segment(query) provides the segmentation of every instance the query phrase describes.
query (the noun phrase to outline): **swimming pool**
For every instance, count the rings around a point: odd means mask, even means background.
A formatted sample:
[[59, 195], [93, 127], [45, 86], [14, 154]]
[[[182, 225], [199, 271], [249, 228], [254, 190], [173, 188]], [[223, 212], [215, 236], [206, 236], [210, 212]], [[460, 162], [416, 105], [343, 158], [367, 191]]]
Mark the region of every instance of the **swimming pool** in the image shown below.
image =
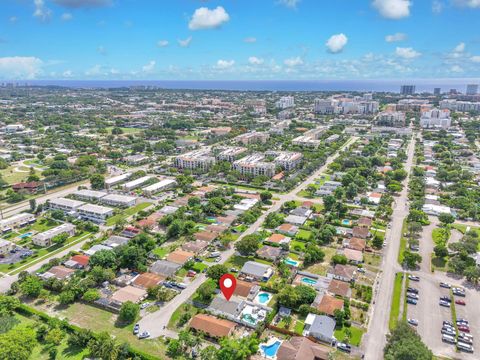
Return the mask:
[[272, 358], [274, 358], [276, 355], [281, 344], [281, 341], [277, 340], [271, 344], [267, 345], [261, 345], [261, 349], [265, 357]]
[[284, 260], [285, 263], [292, 266], [297, 267], [298, 267], [299, 263], [299, 261], [294, 260], [290, 258], [288, 258]]
[[244, 314], [242, 317], [243, 320], [248, 323], [252, 325], [256, 325], [257, 323], [257, 319], [256, 319], [250, 314]]
[[347, 219], [343, 219], [341, 223], [343, 224], [341, 225], [350, 225], [351, 223], [351, 221]]
[[23, 238], [29, 237], [33, 234], [32, 232], [29, 232], [25, 233], [21, 235], [17, 236], [21, 239], [25, 239]]
[[305, 277], [304, 277], [300, 280], [304, 283], [310, 285], [314, 285], [318, 282], [317, 281], [311, 278]]
[[257, 302], [261, 304], [265, 304], [269, 302], [272, 297], [273, 296], [269, 293], [265, 292], [261, 292], [257, 295], [256, 300]]

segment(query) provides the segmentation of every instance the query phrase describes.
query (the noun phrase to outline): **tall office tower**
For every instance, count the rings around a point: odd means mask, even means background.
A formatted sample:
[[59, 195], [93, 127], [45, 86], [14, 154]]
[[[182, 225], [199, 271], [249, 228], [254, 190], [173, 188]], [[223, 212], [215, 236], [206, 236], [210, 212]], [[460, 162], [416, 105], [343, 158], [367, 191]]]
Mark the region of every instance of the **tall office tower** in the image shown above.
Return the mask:
[[415, 92], [415, 85], [402, 85], [400, 91], [401, 95], [413, 95]]
[[434, 95], [437, 96], [441, 95], [441, 88], [434, 88]]
[[466, 88], [466, 95], [476, 95], [478, 92], [479, 85], [477, 84], [468, 84]]

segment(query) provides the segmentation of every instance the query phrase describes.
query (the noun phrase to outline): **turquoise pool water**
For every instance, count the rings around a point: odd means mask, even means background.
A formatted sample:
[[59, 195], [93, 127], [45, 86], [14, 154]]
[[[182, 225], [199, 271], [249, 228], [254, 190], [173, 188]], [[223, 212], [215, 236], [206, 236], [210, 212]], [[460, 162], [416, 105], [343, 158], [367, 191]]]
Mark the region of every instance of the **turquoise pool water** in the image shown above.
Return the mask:
[[21, 239], [28, 237], [29, 237], [34, 233], [30, 232], [27, 232], [27, 233], [17, 236]]
[[316, 280], [306, 277], [304, 277], [300, 280], [304, 283], [310, 285], [314, 285], [318, 282]]
[[253, 325], [256, 325], [257, 322], [258, 321], [249, 314], [244, 314], [242, 317], [242, 318], [244, 321]]
[[299, 264], [299, 262], [289, 258], [288, 258], [284, 260], [285, 263], [289, 265], [297, 267]]
[[347, 219], [343, 219], [342, 221], [342, 225], [350, 225], [351, 221]]
[[278, 350], [281, 344], [281, 342], [277, 340], [277, 341], [272, 344], [268, 345], [261, 345], [261, 348], [265, 356], [271, 357], [271, 358], [275, 357]]
[[268, 303], [269, 299], [270, 301], [271, 295], [268, 293], [259, 293], [258, 296], [258, 301], [262, 304]]

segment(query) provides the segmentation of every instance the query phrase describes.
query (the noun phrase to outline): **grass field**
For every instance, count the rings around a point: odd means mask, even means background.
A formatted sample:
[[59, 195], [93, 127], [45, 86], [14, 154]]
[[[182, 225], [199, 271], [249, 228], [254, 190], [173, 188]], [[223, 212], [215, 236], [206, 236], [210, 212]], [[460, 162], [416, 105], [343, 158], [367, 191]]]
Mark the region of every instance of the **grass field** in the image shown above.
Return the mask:
[[108, 226], [112, 226], [116, 224], [118, 220], [125, 219], [130, 216], [134, 215], [143, 210], [151, 205], [151, 203], [147, 202], [144, 203], [141, 203], [127, 209], [118, 214], [111, 217], [107, 219], [106, 224]]
[[447, 242], [450, 237], [450, 233], [449, 229], [441, 228], [438, 227], [432, 230], [432, 236], [433, 242], [437, 245], [446, 245]]
[[339, 330], [335, 330], [334, 334], [335, 338], [339, 341], [344, 341], [346, 336], [346, 330], [349, 329], [351, 334], [349, 340], [349, 344], [356, 346], [359, 346], [364, 332], [362, 329], [352, 326], [350, 328], [344, 327], [343, 328]]
[[394, 286], [392, 298], [392, 302], [390, 312], [389, 325], [389, 329], [392, 330], [397, 324], [400, 312], [401, 299], [402, 295], [403, 273], [397, 273], [395, 276]]
[[[18, 167], [19, 172], [18, 170], [17, 172], [17, 166], [11, 166], [5, 169], [1, 170], [0, 169], [0, 174], [5, 181], [9, 184], [13, 184], [24, 181], [28, 178], [30, 169], [29, 167], [22, 166]], [[41, 172], [37, 171], [34, 172], [39, 176], [41, 175]]]
[[311, 231], [307, 231], [307, 230], [300, 229], [296, 235], [296, 239], [307, 241], [309, 240], [312, 233]]
[[[144, 129], [134, 128], [129, 128], [121, 127], [122, 130], [124, 134], [135, 134], [144, 131]], [[110, 135], [112, 132], [113, 127], [107, 127], [106, 129]]]
[[404, 259], [404, 253], [407, 247], [407, 238], [402, 235], [407, 232], [407, 221], [408, 220], [404, 219], [402, 227], [402, 231], [398, 256], [398, 263], [401, 264], [403, 263]]

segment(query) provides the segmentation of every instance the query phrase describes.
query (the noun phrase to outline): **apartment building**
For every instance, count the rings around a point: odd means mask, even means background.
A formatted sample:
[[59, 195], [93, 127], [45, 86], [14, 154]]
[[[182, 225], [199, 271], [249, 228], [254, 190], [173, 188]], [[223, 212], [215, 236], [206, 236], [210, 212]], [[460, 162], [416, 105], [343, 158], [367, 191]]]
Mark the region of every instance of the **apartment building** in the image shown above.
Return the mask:
[[290, 108], [295, 106], [294, 97], [292, 96], [282, 96], [275, 104], [276, 108], [281, 109], [285, 109]]
[[473, 111], [480, 112], [480, 102], [458, 101], [454, 99], [446, 99], [441, 101], [440, 100], [439, 107], [441, 109], [447, 109], [452, 111], [465, 112], [469, 112]]
[[83, 219], [89, 220], [96, 223], [103, 223], [109, 216], [113, 215], [114, 210], [112, 208], [108, 207], [91, 204], [85, 204], [77, 209], [78, 212]]
[[126, 191], [130, 191], [135, 189], [141, 186], [152, 179], [154, 177], [152, 176], [151, 176], [148, 175], [144, 176], [128, 182], [121, 186]]
[[288, 171], [292, 170], [297, 167], [301, 162], [303, 158], [303, 154], [297, 152], [279, 151], [268, 151], [264, 154], [268, 157], [271, 156], [275, 157], [273, 161], [277, 167], [279, 166]]
[[329, 128], [325, 126], [321, 126], [314, 129], [312, 129], [304, 133], [303, 135], [296, 138], [292, 140], [292, 144], [295, 145], [304, 147], [317, 148], [321, 143], [320, 139], [322, 135], [322, 134]]
[[107, 195], [107, 193], [102, 191], [98, 191], [92, 190], [82, 189], [84, 190], [79, 190], [73, 193], [74, 196], [79, 199], [89, 201], [97, 201], [101, 199], [103, 197]]
[[34, 215], [29, 213], [19, 213], [8, 218], [0, 220], [0, 231], [3, 233], [10, 231], [15, 228], [18, 228], [34, 223], [36, 220]]
[[115, 186], [119, 184], [128, 180], [132, 175], [132, 173], [125, 173], [120, 175], [119, 175], [105, 180], [105, 184], [106, 188], [110, 188]]
[[404, 112], [396, 111], [385, 111], [380, 113], [379, 113], [376, 120], [376, 124], [381, 126], [400, 127], [404, 127], [406, 123], [406, 117]]
[[264, 161], [265, 157], [263, 154], [256, 153], [245, 157], [234, 162], [232, 167], [237, 171], [239, 171], [242, 175], [246, 175], [255, 176], [264, 175], [268, 177], [273, 177], [275, 174], [275, 164], [271, 162]]
[[64, 198], [60, 198], [52, 199], [48, 202], [48, 208], [52, 210], [60, 210], [69, 213], [75, 213], [78, 209], [78, 208], [82, 206], [86, 203], [82, 201], [81, 201]]
[[425, 99], [402, 99], [397, 102], [396, 106], [396, 110], [399, 111], [419, 111], [423, 110], [426, 111], [431, 109], [433, 105], [429, 103], [429, 100]]
[[330, 136], [326, 139], [325, 138], [325, 143], [329, 144], [336, 141], [340, 138], [340, 135], [336, 134], [334, 134]]
[[180, 155], [175, 158], [175, 166], [180, 169], [200, 169], [204, 171], [208, 170], [215, 162], [215, 158], [211, 154], [209, 149], [199, 149]]
[[0, 238], [0, 255], [4, 255], [3, 256], [9, 253], [9, 251], [13, 249], [13, 243], [7, 240], [3, 239]]
[[255, 131], [243, 134], [242, 134], [236, 137], [234, 141], [247, 145], [255, 143], [266, 143], [269, 138], [270, 134], [263, 132], [258, 132]]
[[158, 182], [154, 184], [148, 186], [142, 189], [143, 193], [150, 195], [152, 195], [161, 191], [168, 190], [166, 189], [174, 188], [177, 184], [177, 182], [173, 179], [163, 179]]
[[379, 102], [371, 100], [369, 95], [366, 100], [364, 97], [356, 97], [352, 98], [348, 97], [340, 98], [316, 99], [314, 101], [314, 111], [319, 114], [325, 115], [342, 114], [373, 114], [379, 111]]
[[99, 200], [104, 204], [116, 207], [130, 207], [135, 205], [136, 203], [137, 197], [133, 196], [117, 194], [109, 194], [105, 196]]
[[63, 234], [67, 234], [71, 236], [75, 235], [75, 231], [76, 229], [75, 225], [68, 223], [64, 223], [64, 224], [35, 235], [32, 237], [32, 241], [35, 245], [43, 247], [48, 247], [52, 245], [52, 239], [57, 236]]
[[450, 111], [446, 109], [442, 110], [438, 109], [434, 109], [429, 111], [423, 112], [420, 121], [420, 126], [424, 128], [440, 128], [447, 129], [451, 126], [451, 122]]
[[216, 155], [216, 159], [220, 161], [225, 161], [232, 162], [236, 160], [243, 154], [247, 151], [247, 148], [241, 147], [228, 147], [223, 149]]

